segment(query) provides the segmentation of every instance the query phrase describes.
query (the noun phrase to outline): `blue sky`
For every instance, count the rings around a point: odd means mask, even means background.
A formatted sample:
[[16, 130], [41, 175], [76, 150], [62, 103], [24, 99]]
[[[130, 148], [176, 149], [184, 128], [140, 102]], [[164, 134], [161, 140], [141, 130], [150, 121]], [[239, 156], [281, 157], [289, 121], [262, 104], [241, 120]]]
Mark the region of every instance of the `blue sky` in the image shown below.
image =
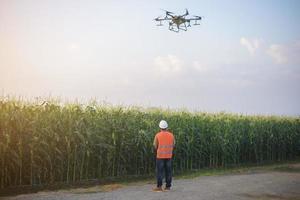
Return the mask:
[[[0, 0], [0, 90], [2, 94], [28, 97], [47, 96], [59, 97], [70, 100], [77, 99], [84, 101], [93, 98], [115, 104], [148, 106], [157, 106], [167, 108], [184, 108], [212, 112], [224, 111], [237, 113], [254, 114], [300, 115], [300, 87], [300, 33], [299, 18], [300, 1], [290, 1], [257, 1], [140, 1], [136, 0], [122, 1], [36, 1], [16, 1]], [[185, 7], [189, 9], [190, 14], [204, 16], [201, 26], [192, 27], [186, 32], [175, 33], [168, 31], [167, 26], [158, 27], [153, 19], [158, 16], [164, 16], [163, 8], [180, 14], [184, 13]]]

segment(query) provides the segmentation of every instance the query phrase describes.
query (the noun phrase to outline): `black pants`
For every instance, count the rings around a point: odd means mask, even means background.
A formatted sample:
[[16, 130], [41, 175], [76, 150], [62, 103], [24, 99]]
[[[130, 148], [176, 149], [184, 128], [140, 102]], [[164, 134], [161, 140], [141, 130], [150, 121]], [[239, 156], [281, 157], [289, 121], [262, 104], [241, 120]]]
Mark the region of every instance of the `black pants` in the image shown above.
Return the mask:
[[162, 185], [163, 175], [165, 175], [166, 185], [166, 187], [171, 187], [172, 177], [172, 159], [156, 159], [156, 167], [157, 183], [157, 187], [161, 187]]

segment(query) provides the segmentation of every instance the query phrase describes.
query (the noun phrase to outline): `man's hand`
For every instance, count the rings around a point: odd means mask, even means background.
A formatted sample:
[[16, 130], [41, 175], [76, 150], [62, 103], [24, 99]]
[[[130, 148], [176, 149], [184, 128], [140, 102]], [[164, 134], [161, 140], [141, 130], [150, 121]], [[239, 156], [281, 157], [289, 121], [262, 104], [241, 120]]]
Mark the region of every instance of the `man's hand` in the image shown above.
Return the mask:
[[154, 145], [153, 148], [152, 147], [154, 154], [157, 150], [157, 149]]

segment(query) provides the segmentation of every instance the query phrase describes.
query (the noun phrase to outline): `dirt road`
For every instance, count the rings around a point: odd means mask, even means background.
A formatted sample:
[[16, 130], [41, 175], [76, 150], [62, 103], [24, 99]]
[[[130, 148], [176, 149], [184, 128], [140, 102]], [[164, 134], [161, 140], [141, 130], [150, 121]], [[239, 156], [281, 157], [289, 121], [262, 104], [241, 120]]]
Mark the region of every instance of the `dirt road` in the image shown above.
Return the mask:
[[84, 190], [77, 189], [53, 192], [40, 192], [36, 194], [21, 195], [13, 197], [5, 197], [0, 199], [17, 200], [157, 200], [161, 199], [172, 200], [224, 200], [232, 200], [236, 199], [241, 200], [296, 200], [300, 200], [300, 172], [295, 172], [264, 171], [264, 172], [211, 176], [203, 176], [191, 179], [186, 179], [174, 180], [172, 190], [167, 192], [152, 192], [151, 190], [154, 185], [152, 184], [141, 184], [122, 186], [114, 185], [114, 190], [110, 191]]

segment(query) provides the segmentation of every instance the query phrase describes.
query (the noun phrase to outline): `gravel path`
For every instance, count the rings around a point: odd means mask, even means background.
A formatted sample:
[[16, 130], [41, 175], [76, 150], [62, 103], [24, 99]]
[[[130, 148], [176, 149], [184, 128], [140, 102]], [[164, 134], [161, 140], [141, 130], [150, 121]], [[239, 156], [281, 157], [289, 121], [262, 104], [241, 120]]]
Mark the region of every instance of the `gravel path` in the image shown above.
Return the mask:
[[191, 179], [186, 179], [174, 180], [172, 190], [167, 192], [152, 192], [152, 187], [155, 185], [148, 184], [124, 186], [124, 187], [108, 192], [83, 193], [71, 191], [45, 192], [41, 192], [34, 194], [21, 195], [13, 197], [0, 198], [0, 199], [17, 200], [99, 200], [158, 200], [162, 199], [171, 200], [222, 200], [232, 200], [236, 199], [241, 200], [276, 200], [280, 199], [285, 200], [300, 200], [300, 173], [276, 172], [273, 171], [269, 172], [264, 172], [248, 174], [239, 174], [215, 176], [204, 176]]

